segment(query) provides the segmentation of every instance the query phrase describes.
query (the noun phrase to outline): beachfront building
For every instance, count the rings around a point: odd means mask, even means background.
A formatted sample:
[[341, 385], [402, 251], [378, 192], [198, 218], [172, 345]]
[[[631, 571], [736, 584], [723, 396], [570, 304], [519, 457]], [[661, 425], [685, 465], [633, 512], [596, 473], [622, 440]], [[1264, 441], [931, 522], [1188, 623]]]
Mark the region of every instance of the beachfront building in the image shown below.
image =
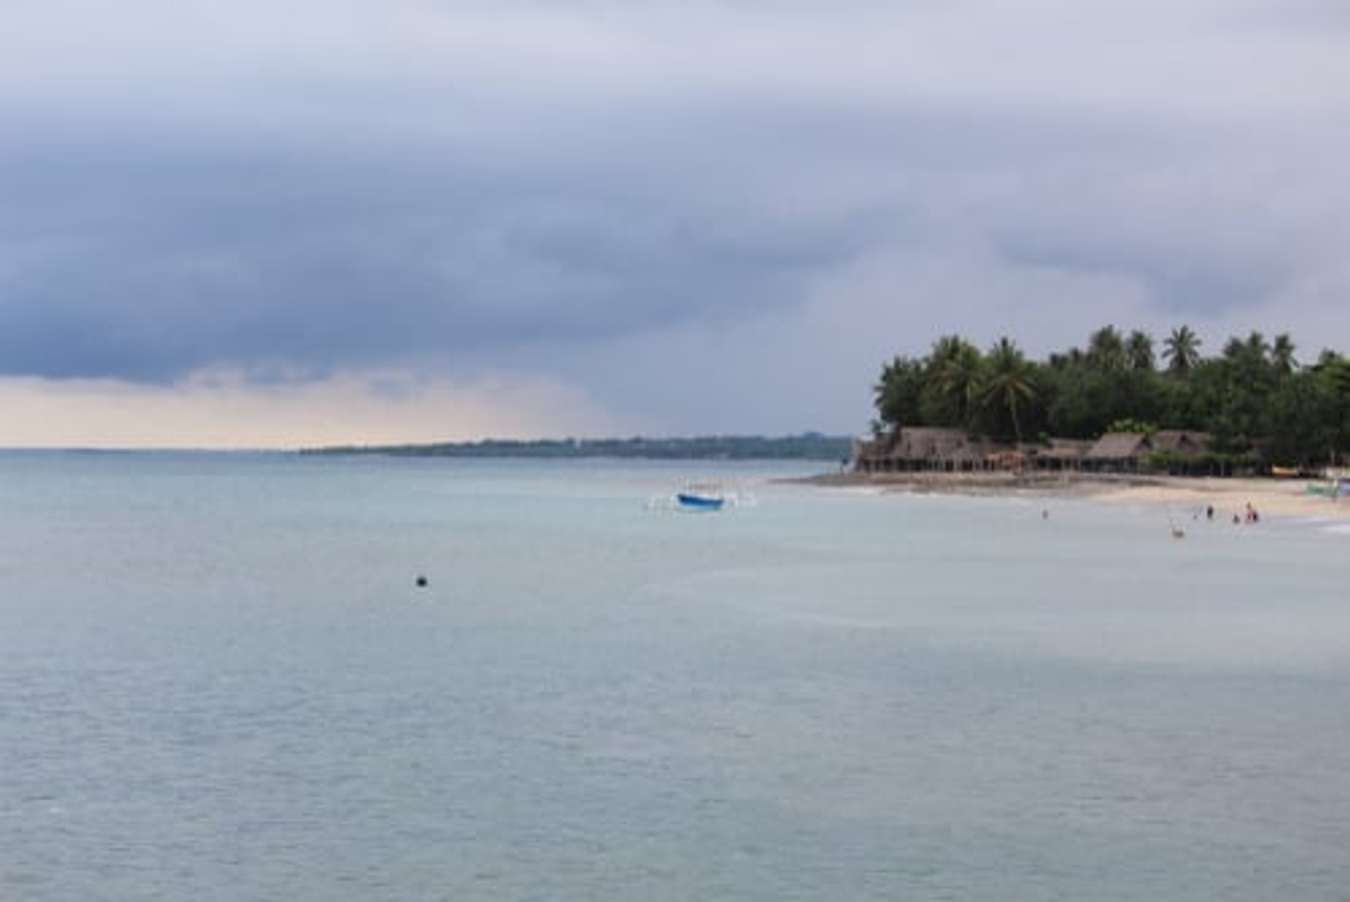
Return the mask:
[[1151, 448], [1147, 434], [1132, 432], [1109, 432], [1100, 437], [1083, 455], [1083, 469], [1094, 472], [1137, 472]]
[[1172, 475], [1228, 475], [1226, 468], [1217, 462], [1212, 452], [1213, 448], [1212, 436], [1207, 432], [1176, 430], [1161, 430], [1150, 435], [1150, 442], [1154, 453], [1153, 464], [1156, 468], [1165, 469]]
[[940, 427], [905, 427], [885, 436], [855, 440], [853, 467], [858, 472], [871, 473], [945, 472], [963, 473], [1025, 470], [1034, 452], [1030, 446], [1020, 447], [968, 435], [964, 430]]
[[1031, 459], [1037, 469], [1057, 472], [1064, 471], [1077, 471], [1082, 469], [1084, 457], [1094, 443], [1089, 440], [1050, 438], [1047, 444], [1036, 446]]
[[1209, 433], [1193, 431], [1173, 430], [1160, 430], [1150, 435], [1150, 441], [1155, 451], [1195, 458], [1203, 457], [1211, 452], [1212, 438]]
[[1211, 437], [1208, 433], [1178, 430], [1162, 430], [1151, 433], [1117, 432], [1105, 434], [1084, 453], [1083, 469], [1095, 472], [1135, 473], [1144, 470], [1164, 470], [1175, 475], [1193, 475], [1210, 472], [1211, 451]]
[[892, 436], [885, 450], [877, 462], [882, 470], [887, 472], [944, 471], [963, 469], [974, 457], [969, 447], [970, 440], [964, 430], [938, 427], [910, 427], [897, 430]]
[[873, 473], [919, 472], [924, 471], [957, 472], [974, 469], [983, 456], [982, 450], [972, 446], [972, 440], [963, 430], [938, 427], [907, 427], [869, 441], [855, 442], [854, 468], [860, 472]]
[[937, 427], [905, 427], [885, 435], [854, 439], [852, 468], [860, 473], [965, 472], [1022, 472], [1030, 469], [1054, 472], [1133, 473], [1160, 469], [1178, 475], [1202, 475], [1213, 471], [1210, 435], [1201, 432], [1166, 430], [1150, 433], [1121, 432], [1107, 433], [1095, 441], [1053, 437], [1043, 442], [1014, 445], [972, 436], [960, 429]]

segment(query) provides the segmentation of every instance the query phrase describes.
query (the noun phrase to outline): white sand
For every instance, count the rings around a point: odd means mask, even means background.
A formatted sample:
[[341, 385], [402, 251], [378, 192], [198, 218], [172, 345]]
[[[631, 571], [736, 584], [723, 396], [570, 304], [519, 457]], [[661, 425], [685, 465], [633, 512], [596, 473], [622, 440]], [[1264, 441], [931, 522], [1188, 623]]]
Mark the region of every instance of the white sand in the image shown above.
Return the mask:
[[864, 474], [826, 474], [801, 480], [785, 480], [833, 487], [887, 491], [1030, 497], [1081, 497], [1110, 503], [1167, 505], [1190, 512], [1213, 504], [1216, 518], [1231, 519], [1234, 513], [1243, 515], [1248, 502], [1263, 516], [1350, 520], [1350, 498], [1334, 501], [1327, 497], [1307, 493], [1307, 479], [1205, 478], [1155, 476], [1128, 477], [1114, 476], [1033, 474], [1029, 477], [1010, 473], [920, 473]]
[[1263, 516], [1326, 518], [1350, 519], [1350, 498], [1337, 501], [1306, 493], [1307, 479], [1249, 479], [1185, 478], [1165, 477], [1156, 480], [1158, 484], [1127, 486], [1103, 486], [1101, 492], [1092, 492], [1090, 497], [1107, 502], [1168, 504], [1189, 509], [1213, 505], [1218, 518], [1231, 519], [1234, 513], [1242, 514], [1248, 502]]

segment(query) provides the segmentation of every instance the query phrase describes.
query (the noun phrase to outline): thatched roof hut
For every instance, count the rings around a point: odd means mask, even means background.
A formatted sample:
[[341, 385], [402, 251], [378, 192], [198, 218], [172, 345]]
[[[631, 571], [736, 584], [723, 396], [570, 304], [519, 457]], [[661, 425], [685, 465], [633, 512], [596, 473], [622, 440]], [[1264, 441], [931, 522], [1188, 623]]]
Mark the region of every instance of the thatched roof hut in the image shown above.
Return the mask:
[[1038, 467], [1048, 469], [1076, 469], [1095, 442], [1087, 440], [1051, 438], [1047, 445], [1040, 445], [1029, 448], [1029, 455]]
[[1088, 450], [1093, 446], [1094, 442], [1089, 440], [1058, 438], [1050, 438], [1048, 447], [1037, 451], [1042, 456], [1064, 459], [1076, 459], [1085, 456]]
[[1134, 471], [1138, 469], [1141, 462], [1152, 449], [1148, 435], [1141, 433], [1112, 432], [1105, 434], [1094, 443], [1083, 456], [1083, 464], [1087, 469], [1100, 470]]
[[1025, 443], [1017, 446], [968, 435], [963, 429], [939, 427], [904, 427], [886, 436], [856, 438], [853, 447], [854, 468], [864, 472], [921, 471], [1021, 470], [1029, 465], [1045, 470], [1135, 471], [1157, 463], [1147, 458], [1157, 451], [1169, 456], [1168, 470], [1181, 473], [1200, 472], [1210, 465], [1211, 437], [1208, 433], [1182, 430], [1164, 430], [1149, 434], [1129, 432], [1109, 432], [1095, 441], [1051, 437], [1046, 444]]
[[904, 461], [927, 461], [956, 458], [963, 451], [967, 450], [971, 442], [964, 430], [939, 427], [909, 427], [900, 430], [886, 456], [893, 460]]
[[1105, 434], [1094, 443], [1083, 456], [1088, 461], [1120, 461], [1138, 459], [1151, 449], [1148, 436], [1142, 433], [1132, 433], [1114, 432]]
[[892, 435], [873, 440], [859, 439], [854, 442], [854, 468], [867, 472], [944, 469], [949, 470], [977, 469], [984, 465], [984, 457], [989, 449], [986, 444], [971, 438], [961, 429], [938, 427], [907, 427], [896, 430]]
[[1208, 433], [1192, 431], [1174, 430], [1162, 430], [1153, 434], [1150, 439], [1153, 450], [1183, 457], [1200, 457], [1210, 452], [1213, 437]]

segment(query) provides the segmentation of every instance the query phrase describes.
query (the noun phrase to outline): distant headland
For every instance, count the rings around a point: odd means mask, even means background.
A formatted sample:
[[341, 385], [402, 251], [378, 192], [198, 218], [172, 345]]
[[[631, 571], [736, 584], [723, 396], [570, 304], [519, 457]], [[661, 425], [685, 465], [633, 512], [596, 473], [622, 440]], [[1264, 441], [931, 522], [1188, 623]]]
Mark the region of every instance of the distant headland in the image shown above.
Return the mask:
[[444, 458], [527, 458], [560, 459], [602, 458], [670, 460], [799, 460], [842, 461], [850, 456], [852, 438], [807, 432], [797, 435], [776, 437], [756, 436], [710, 436], [663, 438], [579, 438], [524, 440], [492, 439], [470, 442], [360, 446], [350, 445], [300, 449], [300, 453], [308, 455], [371, 455]]

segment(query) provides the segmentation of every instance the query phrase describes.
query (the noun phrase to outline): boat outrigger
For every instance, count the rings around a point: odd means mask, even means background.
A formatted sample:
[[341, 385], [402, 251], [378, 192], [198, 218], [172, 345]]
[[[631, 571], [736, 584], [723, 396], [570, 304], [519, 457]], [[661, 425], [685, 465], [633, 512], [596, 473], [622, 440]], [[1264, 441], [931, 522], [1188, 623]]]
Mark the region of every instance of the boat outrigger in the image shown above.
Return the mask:
[[650, 510], [661, 510], [695, 512], [718, 512], [746, 506], [754, 506], [755, 501], [753, 497], [738, 489], [728, 490], [723, 488], [722, 483], [711, 481], [692, 481], [685, 483], [670, 493], [650, 498], [646, 506]]

